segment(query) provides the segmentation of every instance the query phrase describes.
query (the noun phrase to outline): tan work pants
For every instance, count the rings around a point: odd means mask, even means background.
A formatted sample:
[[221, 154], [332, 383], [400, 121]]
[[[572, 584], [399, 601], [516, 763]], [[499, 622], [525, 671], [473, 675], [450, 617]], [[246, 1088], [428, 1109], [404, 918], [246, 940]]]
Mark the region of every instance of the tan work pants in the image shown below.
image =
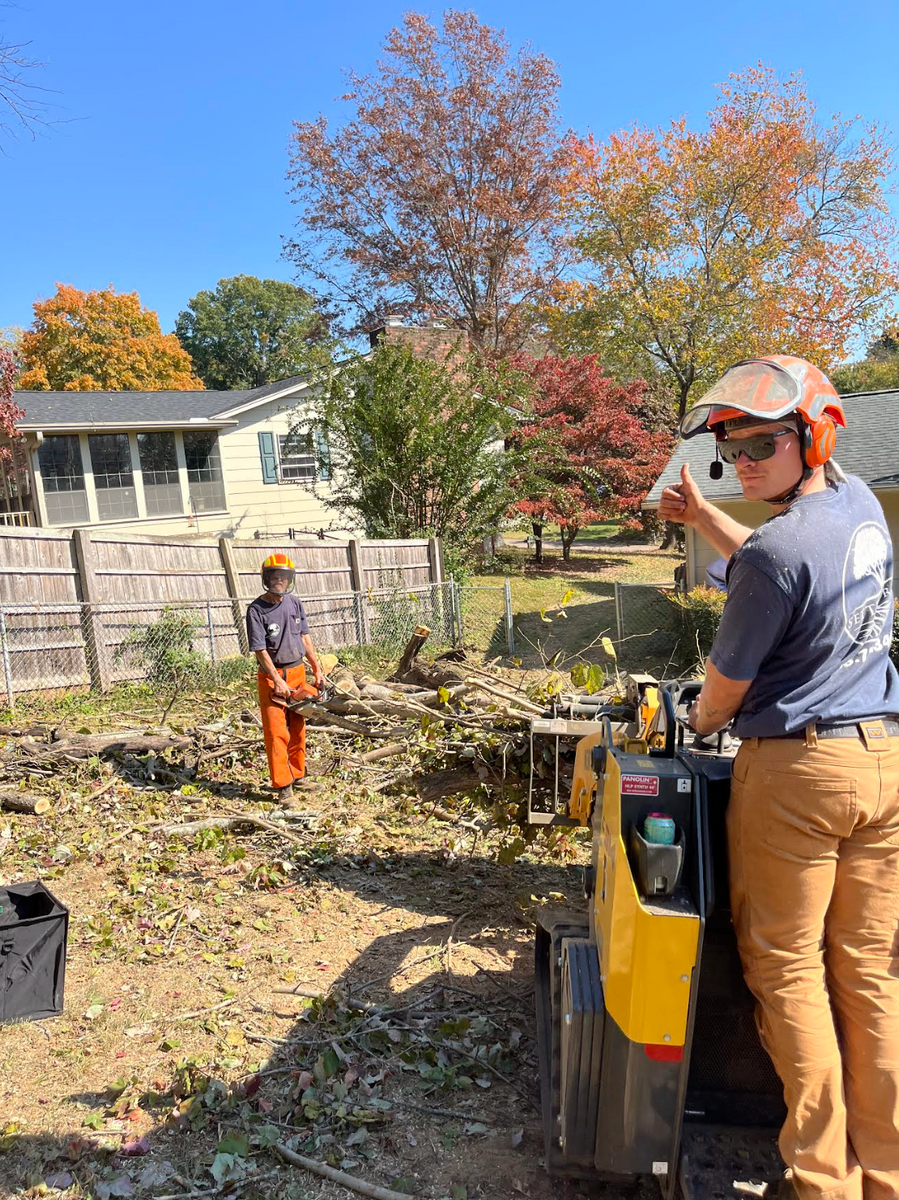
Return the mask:
[[758, 1001], [760, 1034], [784, 1086], [788, 1115], [780, 1137], [780, 1149], [802, 1200], [826, 1195], [831, 1200], [882, 1200], [899, 1196], [899, 737], [877, 744], [860, 738], [817, 739], [812, 731], [804, 739], [751, 739], [742, 745], [735, 759], [728, 825], [733, 914], [747, 983]]

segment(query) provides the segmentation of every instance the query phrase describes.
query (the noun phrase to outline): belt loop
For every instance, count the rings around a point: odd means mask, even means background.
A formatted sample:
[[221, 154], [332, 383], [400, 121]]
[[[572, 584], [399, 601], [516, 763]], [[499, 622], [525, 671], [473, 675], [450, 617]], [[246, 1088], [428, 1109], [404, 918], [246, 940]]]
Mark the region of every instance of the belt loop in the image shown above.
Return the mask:
[[807, 748], [817, 748], [819, 743], [816, 728], [816, 722], [812, 721], [805, 726], [805, 743]]

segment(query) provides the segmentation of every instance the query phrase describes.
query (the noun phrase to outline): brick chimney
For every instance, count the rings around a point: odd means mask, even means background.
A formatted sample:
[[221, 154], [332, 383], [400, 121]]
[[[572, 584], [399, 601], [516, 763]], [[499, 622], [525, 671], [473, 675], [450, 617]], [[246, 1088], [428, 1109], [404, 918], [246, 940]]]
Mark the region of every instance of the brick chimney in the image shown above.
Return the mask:
[[445, 321], [439, 318], [431, 318], [425, 326], [405, 325], [401, 316], [391, 314], [384, 317], [384, 324], [370, 331], [369, 337], [372, 348], [382, 342], [388, 345], [405, 345], [410, 347], [416, 356], [443, 362], [449, 357], [456, 359], [464, 357], [468, 350], [468, 338], [464, 332], [450, 327]]

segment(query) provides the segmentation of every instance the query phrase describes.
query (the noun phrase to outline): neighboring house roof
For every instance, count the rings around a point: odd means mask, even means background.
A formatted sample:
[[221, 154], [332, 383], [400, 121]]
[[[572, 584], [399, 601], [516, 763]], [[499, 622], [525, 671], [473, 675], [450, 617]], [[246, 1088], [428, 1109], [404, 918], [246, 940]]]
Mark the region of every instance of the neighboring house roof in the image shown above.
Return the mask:
[[242, 411], [281, 395], [286, 395], [305, 386], [307, 381], [299, 375], [253, 389], [216, 391], [212, 390], [182, 391], [16, 391], [14, 400], [26, 413], [16, 426], [22, 431], [56, 429], [83, 429], [105, 427], [208, 424], [218, 426], [236, 423], [227, 419], [236, 411]]
[[16, 391], [14, 400], [25, 412], [25, 417], [16, 424], [22, 430], [64, 426], [85, 428], [103, 425], [149, 423], [183, 424], [207, 420], [226, 408], [239, 403], [253, 393], [244, 391], [118, 391], [114, 392], [34, 391]]
[[[858, 476], [871, 486], [882, 488], [899, 486], [899, 424], [896, 420], [899, 389], [889, 391], [858, 393], [842, 397], [847, 421], [846, 429], [838, 429], [835, 459], [845, 473]], [[682, 464], [687, 463], [704, 497], [712, 501], [743, 498], [733, 467], [724, 466], [724, 474], [720, 480], [709, 479], [708, 468], [716, 455], [712, 435], [701, 434], [689, 440], [680, 442], [659, 478], [646, 497], [644, 507], [657, 507], [664, 487], [679, 482]]]

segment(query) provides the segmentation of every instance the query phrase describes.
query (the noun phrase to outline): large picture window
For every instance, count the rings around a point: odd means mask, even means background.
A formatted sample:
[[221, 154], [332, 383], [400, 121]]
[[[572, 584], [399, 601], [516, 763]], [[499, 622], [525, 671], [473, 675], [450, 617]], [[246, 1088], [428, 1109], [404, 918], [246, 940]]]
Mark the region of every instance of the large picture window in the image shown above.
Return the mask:
[[89, 512], [84, 480], [84, 472], [78, 435], [53, 435], [45, 438], [38, 449], [38, 458], [44, 493], [48, 525], [72, 525], [88, 522]]
[[184, 508], [179, 478], [174, 432], [153, 433], [137, 433], [137, 440], [144, 488], [147, 516], [153, 516], [181, 513]]
[[190, 431], [184, 433], [183, 438], [191, 504], [193, 511], [198, 513], [224, 510], [226, 506], [220, 454], [217, 433], [204, 431]]
[[98, 517], [101, 521], [136, 517], [138, 513], [137, 497], [131, 457], [129, 437], [124, 433], [92, 434], [88, 437], [97, 500]]

